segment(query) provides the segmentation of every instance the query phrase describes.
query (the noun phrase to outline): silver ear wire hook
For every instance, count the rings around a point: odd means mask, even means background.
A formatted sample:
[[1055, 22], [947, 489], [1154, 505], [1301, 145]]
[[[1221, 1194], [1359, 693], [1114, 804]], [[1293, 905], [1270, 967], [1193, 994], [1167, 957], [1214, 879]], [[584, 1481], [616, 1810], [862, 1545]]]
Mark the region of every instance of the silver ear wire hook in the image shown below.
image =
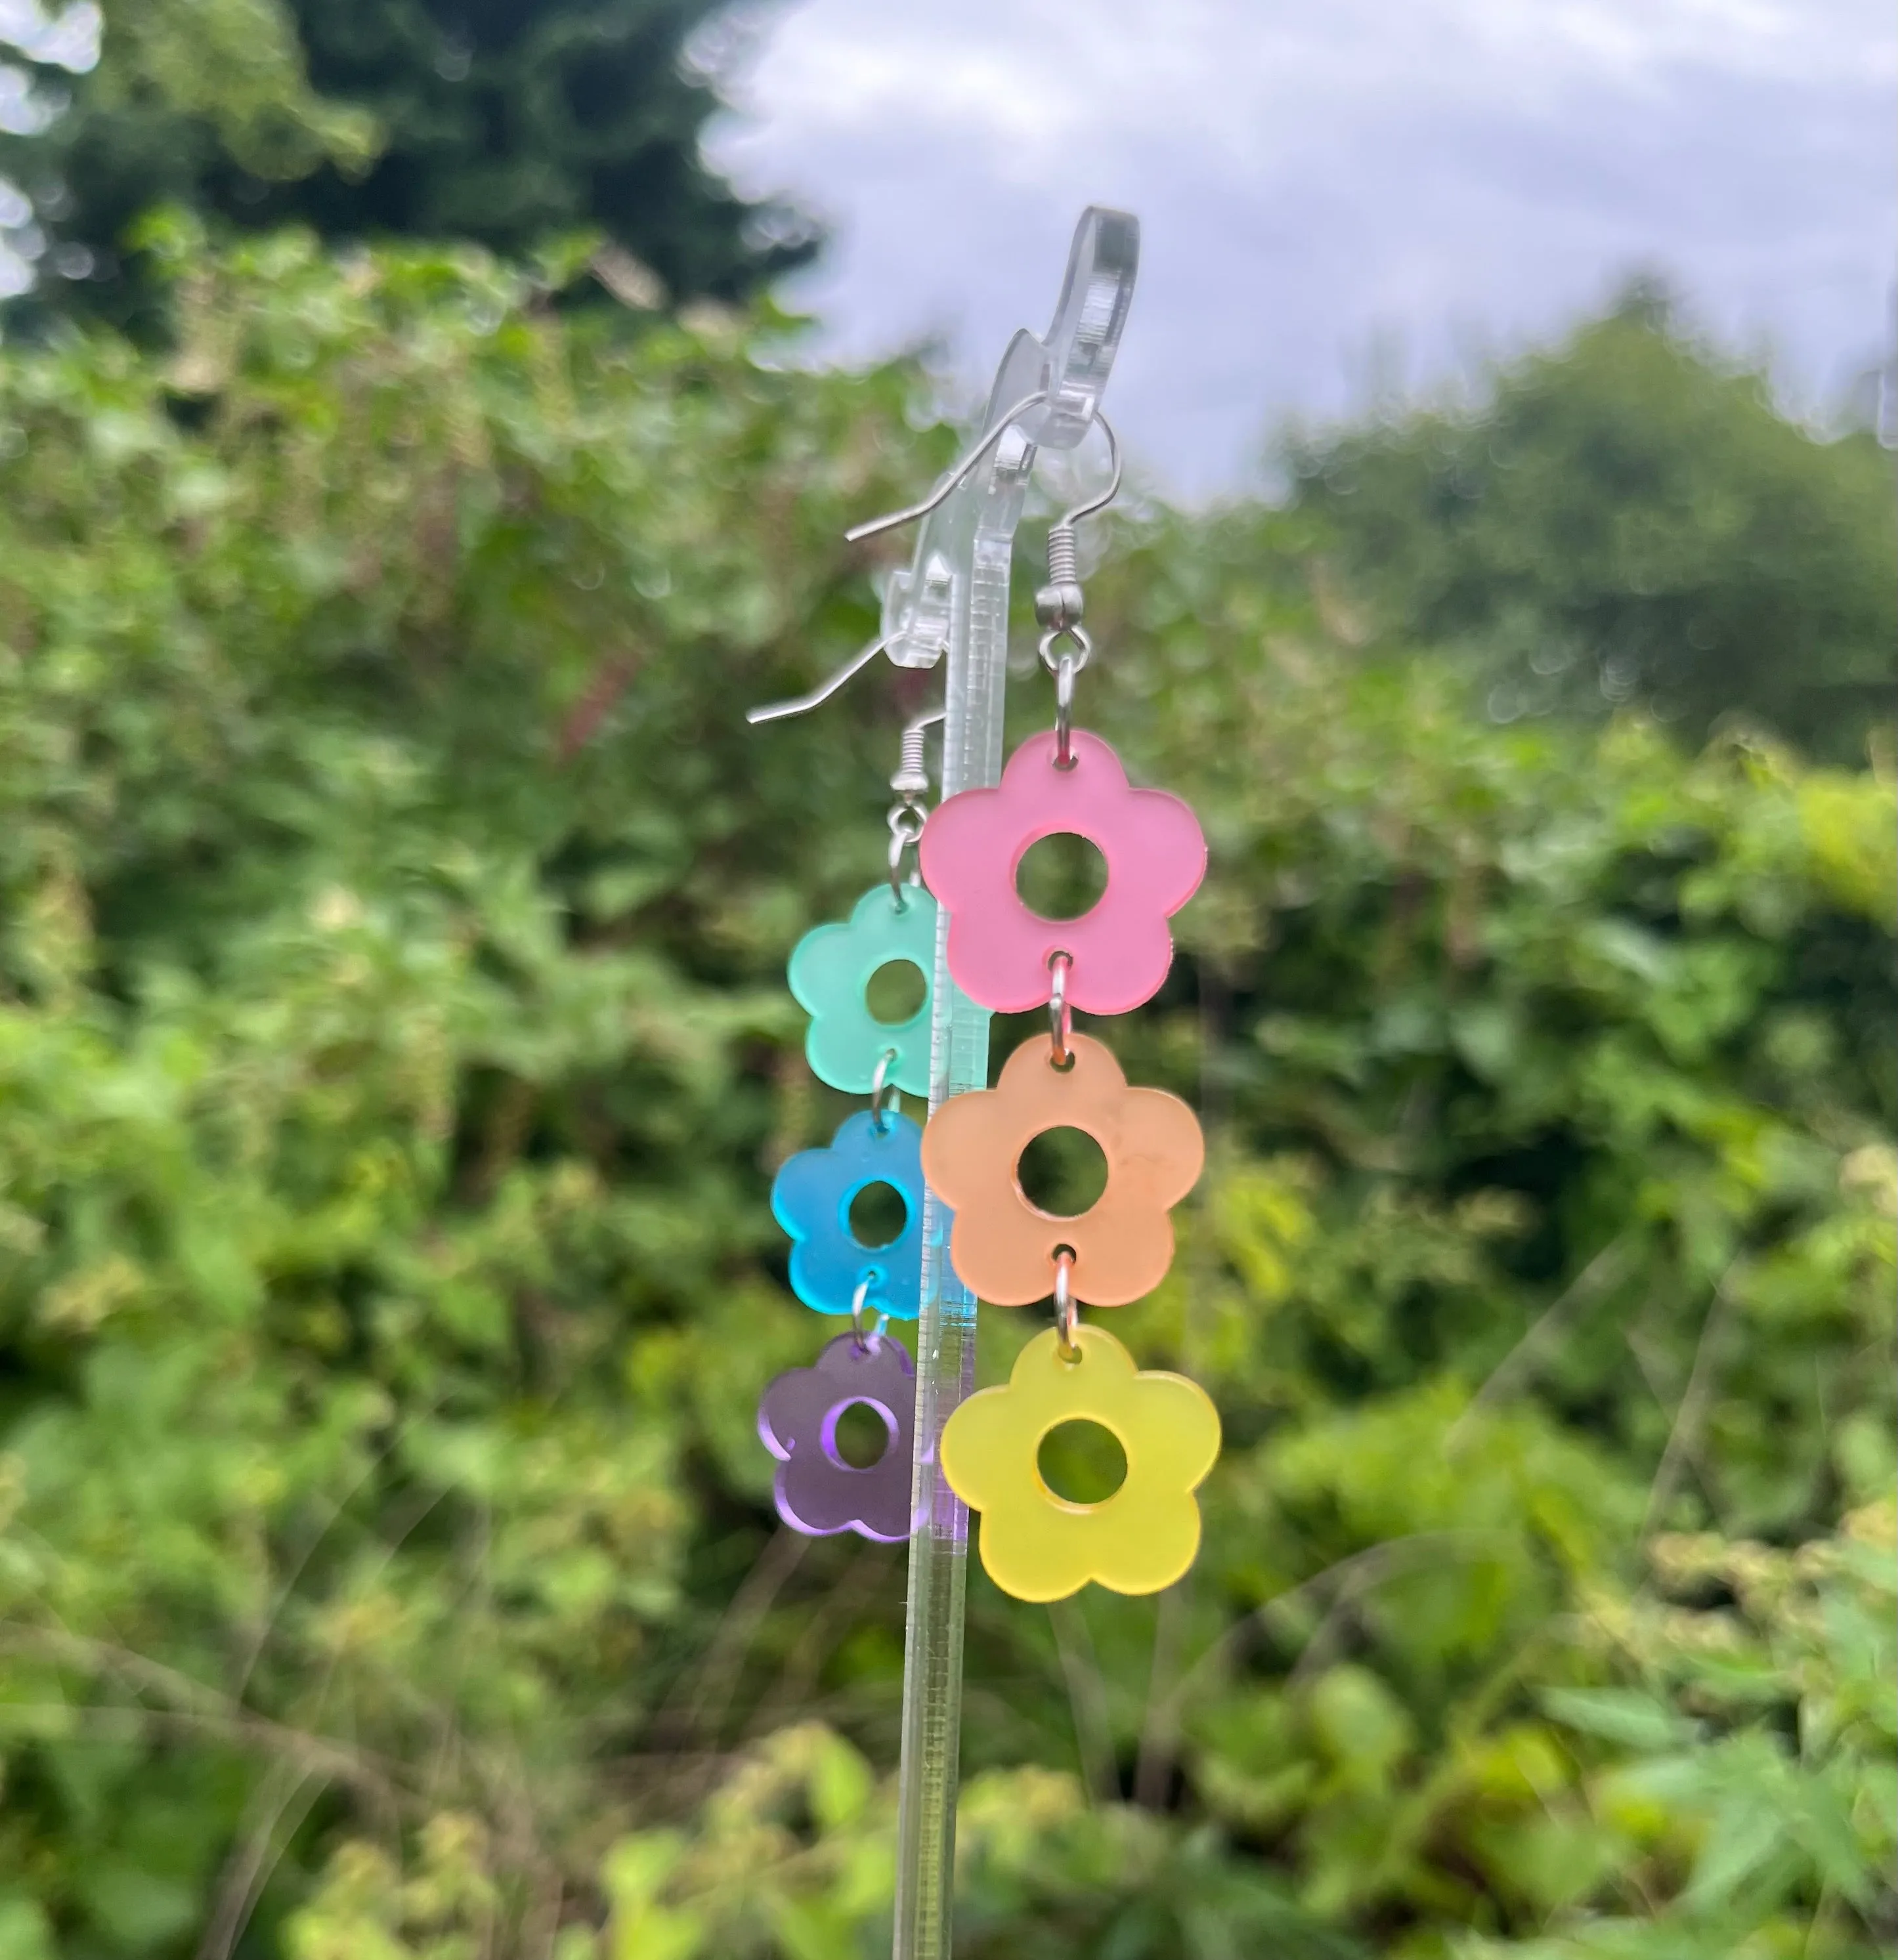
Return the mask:
[[881, 637], [869, 644], [809, 692], [789, 699], [749, 709], [745, 714], [747, 722], [754, 725], [800, 714], [815, 708], [839, 690], [847, 681], [886, 648], [887, 641]]
[[891, 780], [892, 789], [919, 794], [926, 791], [928, 786], [923, 744], [925, 730], [947, 719], [947, 705], [923, 711], [911, 718], [901, 733], [898, 771]]
[[1118, 495], [1123, 482], [1123, 466], [1121, 452], [1116, 431], [1103, 412], [1097, 409], [1093, 418], [1106, 435], [1109, 447], [1110, 477], [1106, 488], [1094, 499], [1075, 506], [1059, 520], [1056, 529], [1072, 531], [1080, 519], [1097, 514], [1112, 503]]
[[930, 787], [924, 748], [927, 728], [946, 719], [945, 707], [922, 711], [910, 719], [901, 733], [898, 767], [889, 781], [897, 800], [887, 813], [890, 837], [888, 856], [888, 873], [893, 899], [899, 912], [907, 908], [901, 869], [906, 852], [919, 842], [927, 821], [928, 811], [918, 807]]
[[1052, 524], [1047, 538], [1048, 583], [1035, 594], [1037, 619], [1051, 635], [1073, 632], [1078, 643], [1081, 638], [1078, 631], [1084, 608], [1084, 597], [1080, 581], [1075, 530], [1078, 521], [1107, 508], [1118, 495], [1123, 477], [1122, 457], [1117, 436], [1105, 415], [1097, 411], [1094, 419], [1101, 426], [1110, 444], [1110, 478], [1106, 488], [1093, 499], [1077, 504]]
[[[1040, 659], [1056, 679], [1056, 767], [1065, 771], [1075, 766], [1071, 743], [1075, 680], [1091, 657], [1093, 643], [1081, 622], [1085, 598], [1080, 579], [1075, 528], [1078, 520], [1104, 509], [1117, 495], [1122, 481], [1122, 460], [1117, 436], [1106, 418], [1097, 410], [1094, 418], [1103, 428], [1109, 445], [1111, 475], [1106, 488], [1094, 498], [1076, 504], [1050, 527], [1047, 540], [1048, 581], [1035, 595], [1035, 610], [1043, 630], [1037, 648]], [[1065, 638], [1072, 650], [1056, 654], [1056, 647]]]
[[[912, 506], [853, 527], [844, 534], [846, 542], [856, 542], [928, 516], [942, 505], [1024, 414], [1048, 401], [1047, 390], [1042, 388], [1023, 396], [1008, 409], [951, 469], [928, 498]], [[887, 632], [805, 695], [747, 710], [746, 719], [753, 725], [795, 716], [820, 706], [880, 652], [891, 651], [891, 658], [906, 665], [931, 664], [947, 651], [946, 644], [920, 659], [892, 649], [892, 634]], [[1077, 510], [1061, 522], [1071, 527], [1075, 518], [1091, 514], [1117, 492], [1120, 479], [1118, 444], [1108, 430], [1114, 473], [1105, 498]]]
[[1009, 409], [954, 468], [928, 498], [912, 506], [855, 526], [843, 533], [846, 542], [856, 542], [925, 517], [942, 504], [1021, 415], [1048, 399], [1046, 390], [1027, 395]]

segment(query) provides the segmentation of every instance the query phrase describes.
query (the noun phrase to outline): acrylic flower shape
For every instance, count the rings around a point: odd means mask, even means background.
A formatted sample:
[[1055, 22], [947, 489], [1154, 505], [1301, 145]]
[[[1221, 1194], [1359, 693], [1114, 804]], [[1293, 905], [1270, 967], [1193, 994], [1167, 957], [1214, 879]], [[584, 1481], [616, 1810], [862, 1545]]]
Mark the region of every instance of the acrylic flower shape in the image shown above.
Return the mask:
[[[894, 1050], [883, 1080], [906, 1093], [924, 1096], [929, 1090], [931, 1018], [929, 989], [935, 956], [937, 904], [921, 886], [905, 886], [901, 906], [887, 882], [866, 893], [856, 902], [848, 923], [821, 925], [807, 933], [794, 949], [787, 969], [789, 989], [813, 1018], [805, 1039], [807, 1061], [820, 1080], [847, 1093], [869, 1093], [880, 1062]], [[881, 967], [900, 960], [919, 969], [925, 986], [922, 1004], [900, 1023], [882, 1023], [871, 1013], [866, 998], [869, 982]]]
[[[914, 1122], [899, 1112], [863, 1111], [846, 1118], [828, 1147], [798, 1152], [782, 1166], [772, 1189], [772, 1207], [778, 1221], [794, 1241], [789, 1262], [790, 1283], [800, 1300], [820, 1313], [848, 1314], [858, 1306], [900, 1319], [915, 1319], [920, 1303], [924, 1186], [920, 1162], [921, 1134]], [[906, 1223], [896, 1239], [881, 1247], [865, 1246], [852, 1231], [849, 1215], [852, 1202], [865, 1188], [881, 1182], [893, 1187], [906, 1206]]]
[[[979, 1004], [1001, 1012], [1026, 1011], [1050, 999], [1049, 959], [1059, 951], [1071, 956], [1066, 998], [1074, 1009], [1106, 1015], [1127, 1012], [1151, 998], [1165, 979], [1174, 950], [1167, 920], [1190, 899], [1204, 875], [1207, 850], [1199, 822], [1186, 803], [1162, 791], [1132, 788], [1115, 750], [1097, 737], [1079, 729], [1072, 733], [1072, 768], [1057, 767], [1053, 734], [1033, 736], [1010, 757], [997, 788], [964, 791], [948, 799], [931, 815], [919, 846], [922, 871], [939, 905], [950, 913], [947, 964], [957, 985]], [[1107, 864], [1107, 886], [1096, 905], [1077, 919], [1051, 921], [1032, 912], [1017, 895], [1014, 879], [1022, 858], [1043, 837], [1076, 833], [1096, 845]]]
[[[950, 1247], [957, 1275], [979, 1299], [998, 1305], [1024, 1305], [1050, 1295], [1056, 1249], [1066, 1246], [1075, 1255], [1069, 1282], [1076, 1300], [1098, 1306], [1123, 1305], [1152, 1290], [1171, 1265], [1174, 1240], [1169, 1211], [1193, 1186], [1203, 1163], [1203, 1139], [1193, 1112], [1177, 1098], [1160, 1090], [1130, 1087], [1110, 1050], [1088, 1037], [1071, 1033], [1072, 1068], [1056, 1069], [1046, 1036], [1030, 1039], [1008, 1058], [994, 1090], [969, 1092], [940, 1106], [923, 1135], [921, 1166], [930, 1185], [955, 1213]], [[1037, 1134], [1060, 1126], [1080, 1129], [1096, 1140], [1107, 1162], [1106, 1183], [1093, 1207], [1073, 1217], [1051, 1214], [1033, 1205], [1021, 1186], [1017, 1167], [1024, 1150]]]
[[[1203, 1389], [1174, 1373], [1138, 1371], [1129, 1351], [1105, 1331], [1082, 1325], [1075, 1331], [1080, 1360], [1064, 1361], [1054, 1329], [1030, 1341], [1017, 1360], [1008, 1384], [972, 1395], [953, 1412], [940, 1439], [940, 1465], [957, 1497], [981, 1516], [979, 1547], [984, 1567], [1001, 1589], [1021, 1600], [1049, 1601], [1068, 1596], [1090, 1580], [1121, 1594], [1159, 1591], [1183, 1575], [1196, 1555], [1202, 1529], [1195, 1491], [1218, 1458], [1221, 1433], [1218, 1412]], [[1053, 1428], [1071, 1421], [1097, 1424], [1116, 1437], [1126, 1457], [1126, 1475], [1119, 1490], [1097, 1504], [1079, 1504], [1057, 1495], [1040, 1474], [1040, 1444]]]
[[[912, 1365], [901, 1344], [886, 1334], [871, 1335], [861, 1345], [853, 1332], [827, 1343], [813, 1367], [790, 1370], [772, 1380], [761, 1401], [757, 1422], [761, 1440], [780, 1462], [773, 1489], [776, 1509], [785, 1522], [806, 1535], [827, 1535], [848, 1529], [885, 1543], [909, 1536], [915, 1388]], [[884, 1453], [871, 1465], [853, 1466], [839, 1454], [836, 1436], [839, 1418], [852, 1405], [867, 1405], [884, 1419], [889, 1437]]]

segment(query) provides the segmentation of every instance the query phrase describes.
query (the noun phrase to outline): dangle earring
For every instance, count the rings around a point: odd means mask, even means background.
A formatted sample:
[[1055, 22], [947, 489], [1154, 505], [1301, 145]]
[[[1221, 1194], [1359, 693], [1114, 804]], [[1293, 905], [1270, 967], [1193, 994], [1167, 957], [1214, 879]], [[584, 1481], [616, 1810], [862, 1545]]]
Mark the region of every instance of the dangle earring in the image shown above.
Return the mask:
[[[925, 730], [943, 717], [939, 709], [915, 718], [904, 729], [893, 790], [888, 880], [863, 894], [846, 922], [816, 927], [797, 944], [788, 965], [790, 991], [811, 1017], [805, 1049], [813, 1072], [831, 1088], [868, 1096], [868, 1107], [846, 1118], [827, 1146], [795, 1153], [780, 1169], [772, 1190], [772, 1212], [792, 1241], [788, 1276], [797, 1297], [819, 1313], [851, 1316], [852, 1331], [828, 1342], [812, 1367], [789, 1370], [769, 1384], [758, 1411], [760, 1438], [779, 1463], [774, 1487], [776, 1509], [786, 1525], [812, 1536], [849, 1530], [888, 1543], [909, 1537], [916, 1380], [909, 1355], [887, 1330], [891, 1319], [915, 1320], [921, 1303], [924, 1187], [919, 1129], [900, 1108], [901, 1094], [927, 1095], [930, 1060], [930, 991], [937, 932], [937, 907], [909, 861], [926, 824]], [[914, 1012], [895, 1024], [877, 1020], [868, 1003], [872, 977], [893, 962], [915, 966], [923, 979], [923, 1000]], [[892, 1188], [904, 1210], [903, 1225], [888, 1244], [868, 1247], [852, 1231], [850, 1210], [861, 1193], [878, 1184]], [[861, 1404], [881, 1418], [887, 1433], [884, 1452], [867, 1467], [850, 1464], [839, 1449], [838, 1426], [846, 1409]]]
[[[1104, 495], [1061, 519], [1049, 533], [1049, 582], [1037, 596], [1040, 659], [1055, 680], [1055, 724], [1017, 748], [995, 788], [963, 791], [936, 810], [920, 840], [922, 872], [947, 919], [947, 965], [957, 986], [981, 1006], [1005, 1013], [1047, 1007], [1050, 1032], [1022, 1044], [1003, 1065], [995, 1088], [960, 1095], [938, 1108], [922, 1135], [920, 1163], [929, 1185], [954, 1214], [950, 1246], [957, 1274], [979, 1299], [1005, 1306], [1052, 1299], [1056, 1325], [1024, 1347], [1006, 1385], [973, 1394], [954, 1411], [941, 1436], [941, 1468], [958, 1497], [981, 1517], [979, 1553], [989, 1575], [1005, 1592], [1033, 1602], [1066, 1597], [1091, 1580], [1123, 1594], [1153, 1592], [1180, 1577], [1196, 1556], [1201, 1529], [1196, 1491], [1218, 1456], [1221, 1427], [1211, 1398], [1183, 1376], [1139, 1370], [1125, 1346], [1104, 1330], [1079, 1324], [1079, 1306], [1119, 1306], [1152, 1291], [1169, 1269], [1174, 1247], [1170, 1212], [1196, 1182], [1204, 1158], [1200, 1128], [1188, 1106], [1166, 1092], [1130, 1086], [1109, 1048], [1072, 1028], [1072, 1013], [1124, 1014], [1153, 997], [1165, 979], [1174, 950], [1168, 921], [1199, 886], [1207, 860], [1203, 833], [1188, 805], [1166, 791], [1132, 788], [1113, 748], [1072, 721], [1075, 680], [1091, 657], [1075, 548], [1074, 523], [1110, 501], [1120, 481], [1118, 446], [1110, 428], [1113, 479]], [[1017, 896], [1014, 878], [1024, 855], [1040, 838], [1065, 832], [1091, 841], [1107, 863], [1106, 889], [1090, 912], [1070, 921], [1041, 918]], [[1094, 1206], [1073, 1218], [1043, 1212], [1022, 1190], [1018, 1163], [1035, 1136], [1065, 1126], [1093, 1137], [1107, 1160], [1107, 1181]], [[1076, 1504], [1052, 1491], [1038, 1468], [1041, 1443], [1059, 1424], [1078, 1421], [1106, 1428], [1125, 1452], [1125, 1481], [1100, 1503]]]

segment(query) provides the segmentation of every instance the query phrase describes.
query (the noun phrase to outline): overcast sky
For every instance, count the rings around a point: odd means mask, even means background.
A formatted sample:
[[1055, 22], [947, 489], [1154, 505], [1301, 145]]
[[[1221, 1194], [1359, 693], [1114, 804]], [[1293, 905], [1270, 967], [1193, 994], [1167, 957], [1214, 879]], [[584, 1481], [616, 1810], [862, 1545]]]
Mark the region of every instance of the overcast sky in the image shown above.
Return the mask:
[[824, 318], [826, 352], [854, 358], [941, 335], [958, 372], [984, 381], [1015, 326], [1046, 328], [1075, 217], [1089, 201], [1120, 205], [1143, 221], [1142, 276], [1109, 402], [1148, 473], [1180, 492], [1242, 484], [1273, 425], [1358, 401], [1379, 359], [1427, 383], [1471, 355], [1557, 329], [1638, 266], [1670, 272], [1706, 324], [1741, 345], [1770, 347], [1788, 394], [1807, 408], [1836, 400], [1889, 339], [1894, 258], [1893, 116], [1898, 25], [1889, 0], [805, 0], [769, 15], [712, 154], [750, 192], [788, 192], [834, 228], [826, 259], [789, 293]]

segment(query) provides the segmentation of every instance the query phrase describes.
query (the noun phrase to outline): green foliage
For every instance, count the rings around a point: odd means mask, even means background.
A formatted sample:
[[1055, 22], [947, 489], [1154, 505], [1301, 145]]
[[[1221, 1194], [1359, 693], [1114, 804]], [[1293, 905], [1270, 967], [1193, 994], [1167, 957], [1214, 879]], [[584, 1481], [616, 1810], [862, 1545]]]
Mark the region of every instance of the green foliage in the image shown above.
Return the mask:
[[1720, 716], [1737, 709], [1833, 759], [1862, 762], [1867, 729], [1891, 721], [1897, 565], [1890, 523], [1890, 463], [1868, 431], [1820, 440], [1775, 412], [1765, 378], [1683, 333], [1651, 292], [1637, 291], [1610, 315], [1493, 372], [1479, 402], [1348, 427], [1295, 446], [1293, 463], [1300, 504], [1327, 523], [1342, 578], [1371, 607], [1380, 635], [1455, 650], [1480, 677], [1494, 715], [1505, 721], [1556, 710], [1600, 717], [1622, 703], [1639, 702], [1698, 741]]
[[[790, 944], [879, 876], [890, 728], [916, 682], [881, 670], [805, 724], [752, 732], [738, 710], [806, 682], [874, 627], [850, 519], [898, 501], [953, 453], [903, 367], [847, 377], [772, 372], [737, 329], [661, 324], [632, 343], [476, 254], [387, 253], [339, 266], [295, 234], [213, 258], [177, 224], [150, 234], [177, 281], [177, 345], [161, 361], [103, 336], [0, 357], [0, 1952], [21, 1955], [842, 1960], [885, 1949], [900, 1669], [902, 1551], [775, 1531], [755, 1398], [824, 1332], [787, 1293], [768, 1178], [847, 1106], [810, 1083], [781, 969]], [[1247, 513], [1127, 526], [1092, 591], [1085, 717], [1202, 811], [1213, 861], [1166, 994], [1121, 1033], [1131, 1073], [1193, 1096], [1212, 1142], [1169, 1285], [1116, 1320], [1136, 1351], [1207, 1382], [1227, 1427], [1198, 1571], [1158, 1602], [1091, 1596], [1043, 1612], [971, 1584], [959, 1952], [1056, 1957], [1871, 1955], [1893, 1937], [1892, 1650], [1893, 786], [1734, 738], [1689, 761], [1649, 727], [1473, 724], [1441, 667], [1366, 662], [1308, 577], [1311, 516]], [[981, 1367], [998, 1376], [1033, 1316], [987, 1312]], [[1048, 712], [1034, 682], [1015, 689], [1017, 733]]]
[[698, 147], [734, 31], [719, 22], [719, 0], [105, 0], [101, 60], [89, 73], [46, 75], [72, 102], [43, 129], [0, 138], [0, 169], [28, 187], [53, 250], [26, 315], [71, 311], [151, 326], [158, 297], [131, 237], [135, 221], [158, 204], [184, 204], [225, 225], [248, 231], [298, 222], [339, 240], [407, 236], [476, 241], [517, 258], [575, 234], [607, 240], [602, 273], [648, 307], [672, 295], [736, 301], [815, 249], [815, 231], [785, 206], [744, 202], [704, 165]]

